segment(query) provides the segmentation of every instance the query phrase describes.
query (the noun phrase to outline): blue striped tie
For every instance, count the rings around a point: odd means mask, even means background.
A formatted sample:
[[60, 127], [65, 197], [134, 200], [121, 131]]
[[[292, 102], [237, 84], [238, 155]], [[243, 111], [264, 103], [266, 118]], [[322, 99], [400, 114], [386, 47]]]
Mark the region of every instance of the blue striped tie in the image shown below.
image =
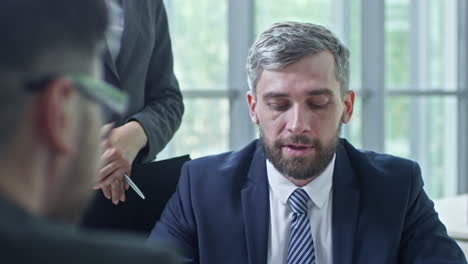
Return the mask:
[[314, 245], [311, 230], [309, 219], [307, 213], [307, 204], [310, 198], [303, 189], [297, 188], [289, 198], [290, 205], [293, 211], [293, 215], [291, 223], [291, 231], [288, 252], [288, 264], [315, 264], [315, 256]]

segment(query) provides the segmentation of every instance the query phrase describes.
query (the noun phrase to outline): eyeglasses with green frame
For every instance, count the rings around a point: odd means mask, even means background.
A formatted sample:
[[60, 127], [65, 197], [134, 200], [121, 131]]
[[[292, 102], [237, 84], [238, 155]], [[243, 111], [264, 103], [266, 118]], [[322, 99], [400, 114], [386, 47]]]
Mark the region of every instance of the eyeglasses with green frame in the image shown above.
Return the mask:
[[[106, 124], [116, 120], [114, 118], [121, 116], [126, 112], [128, 105], [128, 98], [127, 94], [115, 87], [102, 81], [91, 78], [83, 74], [78, 74], [74, 75], [68, 75], [64, 77], [70, 80], [77, 89], [81, 93], [86, 97], [98, 103], [102, 107], [104, 121]], [[25, 86], [28, 91], [33, 92], [37, 92], [45, 88], [53, 79], [57, 78], [58, 75], [48, 75], [50, 76], [34, 81], [27, 82]]]

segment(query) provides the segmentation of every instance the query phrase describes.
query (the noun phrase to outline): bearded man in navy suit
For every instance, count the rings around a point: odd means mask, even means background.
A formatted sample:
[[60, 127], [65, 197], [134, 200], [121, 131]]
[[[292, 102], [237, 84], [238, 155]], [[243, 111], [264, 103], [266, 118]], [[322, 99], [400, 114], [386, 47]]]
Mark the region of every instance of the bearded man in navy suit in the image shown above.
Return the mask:
[[177, 190], [151, 234], [151, 239], [171, 241], [183, 249], [188, 263], [309, 263], [325, 264], [332, 263], [467, 263], [461, 250], [448, 235], [424, 189], [419, 166], [415, 162], [388, 155], [358, 150], [339, 136], [341, 125], [350, 121], [352, 115], [355, 93], [349, 90], [349, 51], [329, 30], [321, 26], [305, 23], [286, 22], [275, 24], [260, 35], [248, 54], [247, 67], [250, 89], [246, 96], [252, 121], [259, 126], [261, 138], [238, 151], [193, 160], [185, 164]]

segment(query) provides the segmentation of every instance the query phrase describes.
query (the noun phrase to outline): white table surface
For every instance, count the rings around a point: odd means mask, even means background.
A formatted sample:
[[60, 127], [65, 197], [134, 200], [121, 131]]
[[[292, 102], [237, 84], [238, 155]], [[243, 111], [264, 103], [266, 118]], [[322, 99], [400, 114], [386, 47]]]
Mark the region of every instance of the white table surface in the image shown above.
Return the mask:
[[464, 252], [467, 257], [468, 255], [468, 194], [458, 196], [435, 200], [434, 202], [436, 211], [439, 213], [439, 217], [445, 225], [450, 236], [455, 239], [460, 246]]
[[434, 201], [436, 210], [439, 214], [439, 217], [446, 227], [449, 233], [450, 234], [455, 237], [459, 237], [468, 241], [468, 194], [463, 195], [441, 199]]

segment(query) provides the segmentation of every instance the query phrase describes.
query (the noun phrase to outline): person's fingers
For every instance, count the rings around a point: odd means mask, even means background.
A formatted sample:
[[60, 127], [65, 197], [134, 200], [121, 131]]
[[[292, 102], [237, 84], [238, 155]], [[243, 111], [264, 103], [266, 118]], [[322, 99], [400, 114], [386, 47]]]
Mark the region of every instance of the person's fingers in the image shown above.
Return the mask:
[[103, 194], [107, 199], [111, 199], [111, 195], [110, 186], [108, 186], [110, 185], [106, 186], [102, 188], [101, 189]]
[[118, 162], [114, 161], [115, 162], [112, 162], [103, 167], [99, 172], [99, 174], [98, 181], [102, 181], [107, 177], [111, 175], [112, 175], [112, 173], [121, 168], [120, 164]]
[[109, 185], [115, 180], [120, 178], [122, 178], [118, 176], [121, 174], [123, 174], [123, 170], [120, 168], [116, 168], [115, 170], [109, 173], [108, 172], [106, 176], [101, 175], [101, 172], [98, 176], [95, 183], [94, 184], [93, 189], [99, 189], [105, 186]]
[[[106, 151], [101, 158], [102, 160], [103, 167], [100, 171], [96, 181], [99, 183], [102, 182], [118, 169], [120, 169], [121, 173], [123, 174], [124, 172], [129, 170], [128, 168], [130, 167], [128, 163], [116, 149], [112, 148], [107, 150]], [[98, 185], [97, 188], [101, 188]], [[111, 179], [110, 182], [112, 182]]]
[[108, 140], [107, 139], [102, 141], [101, 140], [101, 145], [100, 145], [104, 152], [103, 154], [102, 152], [102, 156], [104, 154], [106, 150], [110, 148], [110, 144]]
[[124, 174], [124, 170], [118, 169], [101, 181], [96, 184], [97, 187], [101, 188], [104, 186], [110, 185], [111, 184], [117, 179], [121, 181], [124, 181], [123, 174]]
[[101, 161], [103, 165], [103, 167], [100, 173], [101, 174], [100, 180], [105, 177], [117, 167], [111, 168], [113, 167], [106, 167], [110, 164], [116, 162], [117, 166], [123, 168], [123, 171], [129, 175], [131, 174], [131, 163], [127, 160], [124, 158], [123, 154], [118, 151], [118, 150], [114, 148], [111, 148], [107, 150], [106, 151], [101, 158]]
[[129, 188], [129, 185], [127, 181], [125, 181], [124, 187], [127, 192]]
[[121, 184], [122, 184], [119, 180], [115, 180], [111, 185], [111, 190], [112, 200], [115, 205], [117, 205], [119, 202], [121, 195], [122, 188]]
[[113, 161], [118, 159], [122, 157], [121, 156], [118, 152], [117, 149], [110, 147], [112, 148], [107, 148], [106, 150], [101, 157], [101, 161], [103, 165], [104, 166], [108, 164]]
[[101, 127], [100, 132], [100, 136], [103, 137], [104, 137], [110, 133], [112, 128], [114, 127], [114, 123], [108, 123]]
[[124, 186], [126, 184], [123, 182], [121, 182], [120, 186], [121, 190], [120, 195], [120, 200], [121, 202], [125, 202], [126, 198]]

